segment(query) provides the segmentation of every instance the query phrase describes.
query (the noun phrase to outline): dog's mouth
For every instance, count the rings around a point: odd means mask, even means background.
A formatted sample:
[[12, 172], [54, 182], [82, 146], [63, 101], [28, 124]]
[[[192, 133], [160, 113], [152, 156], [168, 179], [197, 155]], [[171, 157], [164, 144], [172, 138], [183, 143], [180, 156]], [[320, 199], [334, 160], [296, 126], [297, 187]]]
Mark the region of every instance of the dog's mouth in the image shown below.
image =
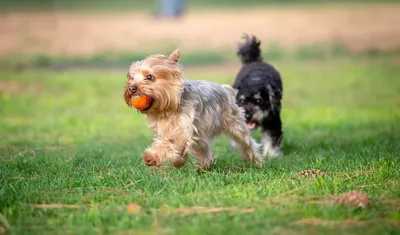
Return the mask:
[[256, 127], [256, 123], [254, 122], [247, 122], [247, 124], [249, 128], [250, 129], [254, 129]]
[[[149, 96], [150, 100], [148, 104], [146, 106], [140, 107], [135, 107], [136, 109], [142, 112], [145, 111], [149, 110], [152, 106], [154, 102], [154, 99], [153, 98]], [[143, 96], [140, 94], [136, 94], [138, 95], [134, 95], [137, 96]]]
[[262, 122], [264, 115], [263, 117], [263, 112], [259, 109], [255, 111], [254, 110], [250, 111], [246, 111], [246, 122], [248, 126], [249, 129], [254, 129], [258, 127]]
[[150, 101], [148, 105], [141, 109], [139, 110], [141, 111], [145, 111], [149, 110], [152, 106], [154, 102], [154, 99], [150, 97]]

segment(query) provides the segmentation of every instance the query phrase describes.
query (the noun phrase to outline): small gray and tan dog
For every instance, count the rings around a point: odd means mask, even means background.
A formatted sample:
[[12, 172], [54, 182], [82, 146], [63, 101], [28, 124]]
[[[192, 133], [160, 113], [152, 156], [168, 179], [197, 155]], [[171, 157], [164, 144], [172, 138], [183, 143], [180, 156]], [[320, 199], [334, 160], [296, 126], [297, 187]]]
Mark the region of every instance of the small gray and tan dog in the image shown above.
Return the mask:
[[184, 166], [187, 162], [189, 150], [194, 154], [200, 167], [207, 168], [211, 166], [214, 160], [211, 151], [213, 138], [222, 133], [229, 135], [239, 146], [242, 158], [261, 166], [263, 159], [258, 151], [258, 145], [252, 138], [246, 123], [243, 110], [236, 103], [234, 89], [229, 85], [219, 85], [215, 83], [206, 81], [192, 81], [184, 79], [182, 66], [178, 63], [179, 57], [179, 50], [175, 50], [169, 57], [162, 55], [151, 55], [140, 61], [135, 62], [131, 65], [127, 74], [127, 81], [124, 90], [124, 95], [126, 103], [131, 106], [130, 100], [132, 96], [143, 95], [150, 97], [151, 101], [148, 106], [138, 111], [147, 116], [149, 124], [155, 135], [152, 145], [144, 152], [143, 157], [145, 164], [149, 166], [159, 166], [166, 161], [170, 161], [177, 168]]

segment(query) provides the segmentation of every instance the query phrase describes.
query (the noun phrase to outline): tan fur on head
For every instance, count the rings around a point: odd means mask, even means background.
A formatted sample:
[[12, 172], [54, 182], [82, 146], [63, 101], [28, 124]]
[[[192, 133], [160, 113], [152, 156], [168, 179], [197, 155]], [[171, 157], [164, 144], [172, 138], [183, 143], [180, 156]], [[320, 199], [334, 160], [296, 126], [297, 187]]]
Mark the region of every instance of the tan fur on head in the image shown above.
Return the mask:
[[[170, 57], [162, 55], [152, 55], [145, 58], [144, 60], [135, 62], [130, 66], [127, 76], [128, 80], [124, 89], [124, 94], [125, 102], [131, 107], [130, 100], [131, 96], [133, 95], [129, 89], [133, 85], [137, 87], [137, 94], [150, 96], [153, 100], [153, 104], [148, 111], [139, 111], [148, 114], [152, 113], [159, 115], [164, 115], [168, 112], [175, 111], [178, 109], [181, 96], [183, 89], [183, 72], [181, 66], [176, 62], [179, 58], [179, 50], [175, 50]], [[154, 77], [150, 80], [146, 79], [147, 75], [152, 75]]]
[[177, 49], [170, 54], [169, 58], [174, 61], [177, 62], [179, 61], [180, 53], [179, 47], [178, 49]]

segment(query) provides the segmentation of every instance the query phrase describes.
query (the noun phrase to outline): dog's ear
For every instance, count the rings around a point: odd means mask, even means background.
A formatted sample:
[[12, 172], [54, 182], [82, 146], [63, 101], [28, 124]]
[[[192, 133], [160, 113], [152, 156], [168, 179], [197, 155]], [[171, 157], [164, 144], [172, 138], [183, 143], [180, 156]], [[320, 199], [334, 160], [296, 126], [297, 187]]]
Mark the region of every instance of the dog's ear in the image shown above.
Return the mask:
[[273, 113], [278, 112], [280, 112], [281, 107], [280, 102], [280, 98], [281, 98], [278, 92], [281, 92], [274, 89], [273, 89], [271, 85], [267, 85], [268, 97], [269, 95], [270, 108]]
[[178, 49], [177, 49], [170, 54], [169, 58], [174, 61], [177, 62], [179, 61], [180, 53], [179, 47]]

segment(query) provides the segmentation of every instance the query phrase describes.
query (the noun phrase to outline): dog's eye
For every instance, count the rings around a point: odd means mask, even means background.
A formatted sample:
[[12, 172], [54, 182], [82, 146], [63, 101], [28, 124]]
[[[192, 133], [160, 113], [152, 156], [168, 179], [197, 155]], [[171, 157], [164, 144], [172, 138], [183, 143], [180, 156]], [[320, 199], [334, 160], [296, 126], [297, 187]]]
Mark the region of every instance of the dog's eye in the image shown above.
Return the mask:
[[257, 99], [256, 102], [258, 104], [262, 101], [259, 99]]
[[239, 102], [241, 103], [239, 104], [244, 104], [245, 100], [243, 99], [242, 98]]
[[154, 79], [154, 76], [150, 74], [146, 76], [145, 79], [150, 81]]

